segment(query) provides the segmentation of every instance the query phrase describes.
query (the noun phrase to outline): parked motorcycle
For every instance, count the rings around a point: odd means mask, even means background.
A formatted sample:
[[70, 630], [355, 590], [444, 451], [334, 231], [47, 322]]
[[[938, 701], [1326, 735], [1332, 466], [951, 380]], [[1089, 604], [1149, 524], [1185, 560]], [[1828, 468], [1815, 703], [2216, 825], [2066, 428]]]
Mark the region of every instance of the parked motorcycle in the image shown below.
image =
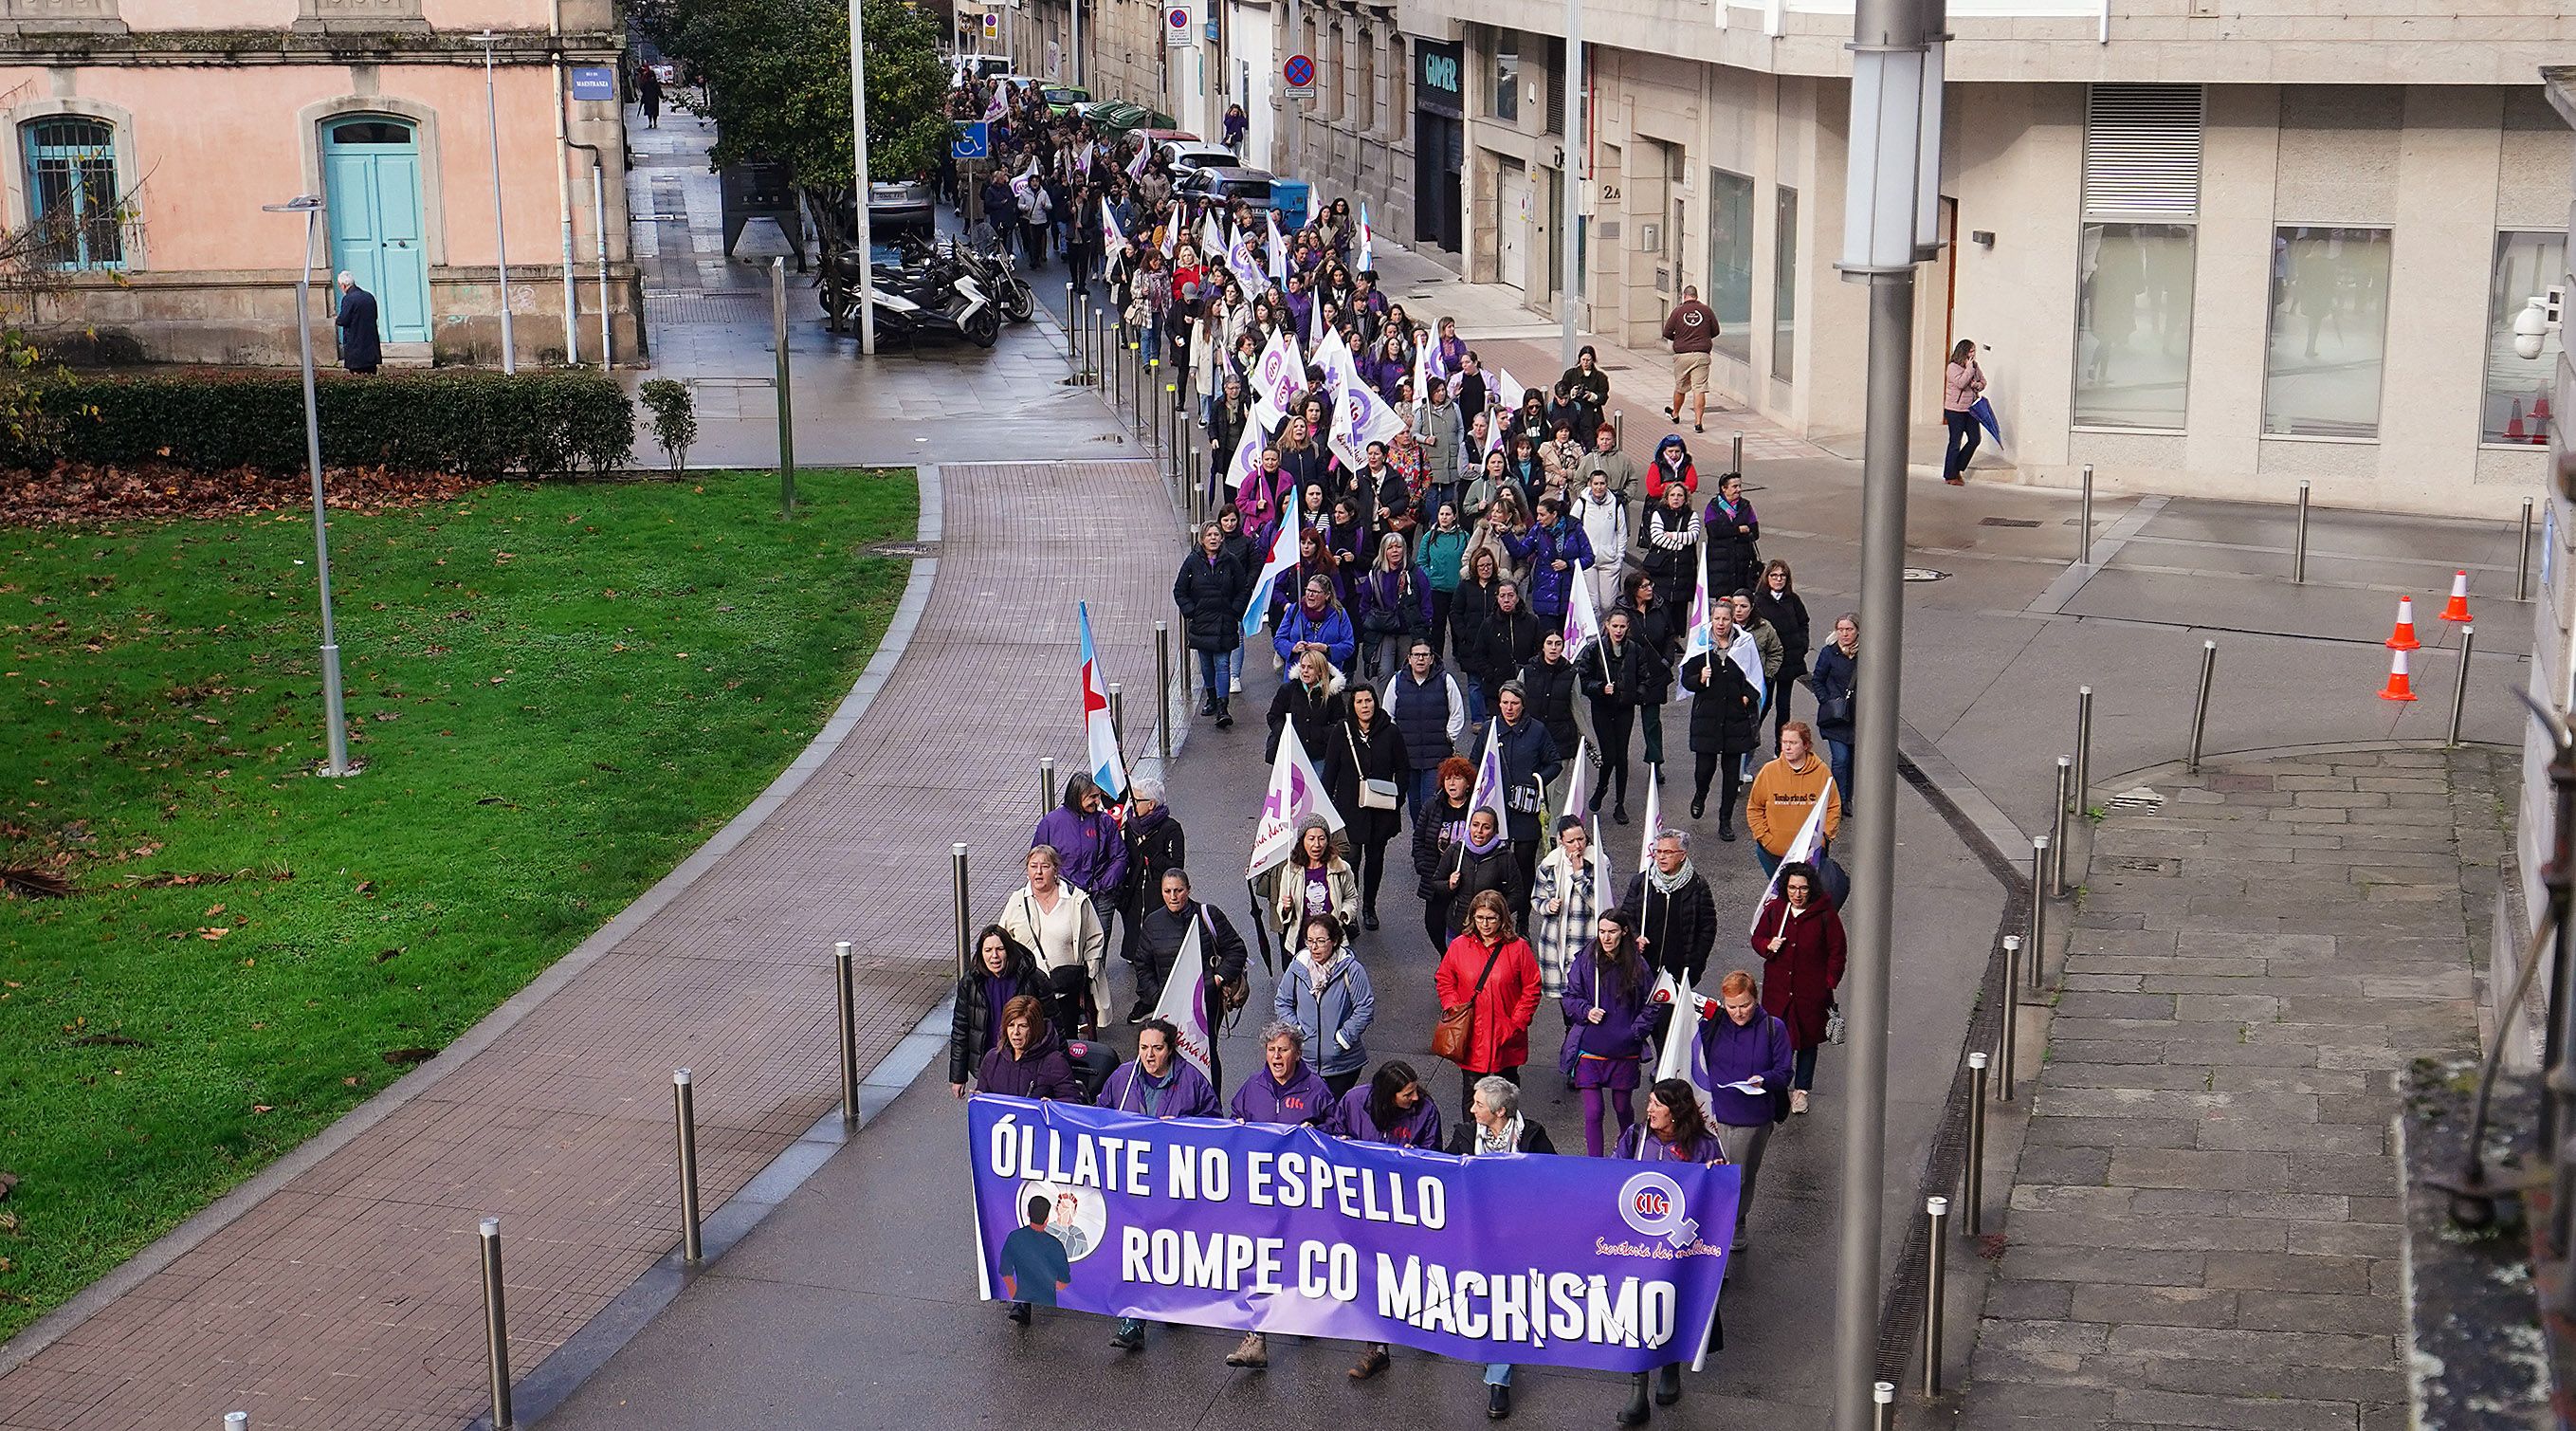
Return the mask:
[[978, 224], [969, 237], [970, 245], [967, 250], [980, 265], [979, 279], [994, 298], [1003, 315], [1014, 323], [1031, 321], [1035, 308], [1034, 294], [1027, 282], [1020, 276], [1008, 246], [989, 224]]
[[[978, 275], [978, 267], [954, 250], [933, 250], [925, 258], [908, 254], [904, 264], [876, 264], [872, 271], [874, 323], [880, 336], [898, 337], [910, 345], [924, 336], [961, 337], [985, 349], [996, 345], [1002, 315]], [[857, 324], [858, 285], [845, 280], [825, 283], [825, 303], [835, 328], [850, 329]], [[861, 260], [854, 250], [836, 256], [836, 269], [843, 274]]]

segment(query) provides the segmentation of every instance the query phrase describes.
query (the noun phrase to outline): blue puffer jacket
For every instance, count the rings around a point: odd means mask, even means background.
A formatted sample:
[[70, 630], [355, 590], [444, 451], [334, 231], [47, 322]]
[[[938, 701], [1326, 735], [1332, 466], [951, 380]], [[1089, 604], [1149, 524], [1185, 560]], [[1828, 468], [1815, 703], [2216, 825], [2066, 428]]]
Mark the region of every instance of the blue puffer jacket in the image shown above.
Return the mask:
[[1302, 602], [1287, 611], [1279, 620], [1274, 640], [1275, 647], [1282, 661], [1293, 661], [1297, 644], [1319, 642], [1327, 648], [1327, 656], [1336, 668], [1348, 668], [1356, 648], [1355, 633], [1346, 611], [1336, 603], [1320, 619], [1312, 617]]
[[[1580, 523], [1561, 518], [1551, 526], [1534, 527], [1524, 539], [1505, 534], [1503, 541], [1515, 562], [1526, 564], [1530, 571], [1530, 605], [1540, 615], [1563, 618], [1572, 583], [1595, 558], [1588, 537]], [[1566, 570], [1554, 570], [1555, 561], [1566, 561]]]

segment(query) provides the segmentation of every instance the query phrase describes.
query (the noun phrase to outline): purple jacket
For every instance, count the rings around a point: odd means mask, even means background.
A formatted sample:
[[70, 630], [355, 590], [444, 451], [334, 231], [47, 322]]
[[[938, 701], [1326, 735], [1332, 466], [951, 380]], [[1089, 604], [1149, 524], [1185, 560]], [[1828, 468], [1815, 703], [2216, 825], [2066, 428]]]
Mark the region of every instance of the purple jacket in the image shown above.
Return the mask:
[[980, 1092], [1043, 1099], [1078, 1100], [1081, 1087], [1073, 1075], [1061, 1040], [1050, 1030], [1023, 1058], [1014, 1059], [1006, 1042], [998, 1042], [983, 1058], [977, 1078]]
[[1649, 997], [1655, 972], [1651, 965], [1644, 968], [1638, 981], [1623, 994], [1615, 986], [1615, 979], [1604, 973], [1598, 981], [1604, 1018], [1597, 1026], [1586, 1021], [1593, 1007], [1595, 946], [1586, 945], [1577, 963], [1567, 970], [1565, 987], [1560, 1002], [1567, 1025], [1578, 1030], [1578, 1050], [1600, 1057], [1625, 1060], [1639, 1058], [1662, 1013], [1670, 1006], [1654, 1004]]
[[1766, 1089], [1787, 1088], [1792, 1074], [1793, 1045], [1785, 1022], [1764, 1010], [1751, 1023], [1739, 1026], [1721, 1010], [1702, 1022], [1698, 1036], [1703, 1082], [1710, 1090], [1711, 1115], [1720, 1123], [1741, 1127], [1764, 1126], [1774, 1121], [1770, 1095], [1747, 1094], [1724, 1086], [1760, 1074]]
[[[1158, 1117], [1225, 1117], [1225, 1111], [1212, 1085], [1194, 1066], [1175, 1057], [1159, 1089], [1134, 1060], [1122, 1064], [1106, 1079], [1097, 1102], [1100, 1107]], [[1159, 1106], [1149, 1107], [1149, 1095], [1159, 1092]]]
[[1236, 1119], [1249, 1122], [1326, 1125], [1333, 1115], [1334, 1100], [1321, 1075], [1301, 1059], [1284, 1085], [1273, 1079], [1265, 1063], [1246, 1079], [1232, 1100], [1230, 1112]]
[[1107, 899], [1112, 907], [1126, 875], [1127, 849], [1118, 825], [1107, 813], [1091, 814], [1062, 805], [1041, 817], [1030, 843], [1050, 845], [1060, 854], [1060, 877], [1098, 900]]
[[1618, 1140], [1615, 1156], [1631, 1160], [1706, 1163], [1727, 1161], [1722, 1145], [1714, 1134], [1708, 1136], [1686, 1157], [1654, 1138], [1642, 1118]]
[[1439, 1151], [1444, 1143], [1443, 1119], [1433, 1099], [1425, 1092], [1410, 1115], [1393, 1128], [1380, 1129], [1369, 1116], [1370, 1088], [1364, 1083], [1350, 1089], [1336, 1105], [1327, 1129], [1351, 1140]]

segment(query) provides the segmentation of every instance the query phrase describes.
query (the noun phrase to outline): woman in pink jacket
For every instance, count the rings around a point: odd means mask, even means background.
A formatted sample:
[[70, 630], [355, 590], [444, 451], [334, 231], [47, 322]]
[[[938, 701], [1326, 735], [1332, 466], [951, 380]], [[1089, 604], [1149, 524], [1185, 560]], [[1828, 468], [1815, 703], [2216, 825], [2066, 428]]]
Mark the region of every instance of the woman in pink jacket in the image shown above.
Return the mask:
[[1947, 427], [1944, 479], [1949, 485], [1964, 485], [1964, 473], [1979, 444], [1979, 425], [1971, 410], [1988, 384], [1975, 359], [1975, 343], [1963, 338], [1953, 346], [1945, 371], [1944, 416]]

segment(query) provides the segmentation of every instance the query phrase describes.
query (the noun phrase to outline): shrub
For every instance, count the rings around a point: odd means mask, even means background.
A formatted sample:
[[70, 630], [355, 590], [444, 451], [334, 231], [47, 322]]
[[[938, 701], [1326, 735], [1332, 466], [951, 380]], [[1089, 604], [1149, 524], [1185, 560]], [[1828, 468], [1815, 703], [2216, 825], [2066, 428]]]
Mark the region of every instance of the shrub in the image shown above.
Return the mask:
[[697, 438], [698, 430], [693, 409], [693, 397], [688, 384], [668, 378], [648, 380], [640, 389], [640, 395], [649, 412], [654, 437], [668, 452], [671, 472], [676, 476], [684, 469], [687, 451]]
[[[541, 477], [600, 472], [625, 466], [633, 450], [633, 404], [613, 377], [592, 372], [558, 371], [517, 374], [459, 370], [320, 376], [316, 398], [324, 464], [331, 467], [383, 467], [398, 471]], [[198, 470], [298, 474], [306, 461], [300, 373], [292, 371], [168, 370], [138, 375], [81, 378], [62, 406], [69, 415], [49, 446], [0, 432], [0, 467], [41, 468], [56, 460], [93, 466], [171, 463]]]

